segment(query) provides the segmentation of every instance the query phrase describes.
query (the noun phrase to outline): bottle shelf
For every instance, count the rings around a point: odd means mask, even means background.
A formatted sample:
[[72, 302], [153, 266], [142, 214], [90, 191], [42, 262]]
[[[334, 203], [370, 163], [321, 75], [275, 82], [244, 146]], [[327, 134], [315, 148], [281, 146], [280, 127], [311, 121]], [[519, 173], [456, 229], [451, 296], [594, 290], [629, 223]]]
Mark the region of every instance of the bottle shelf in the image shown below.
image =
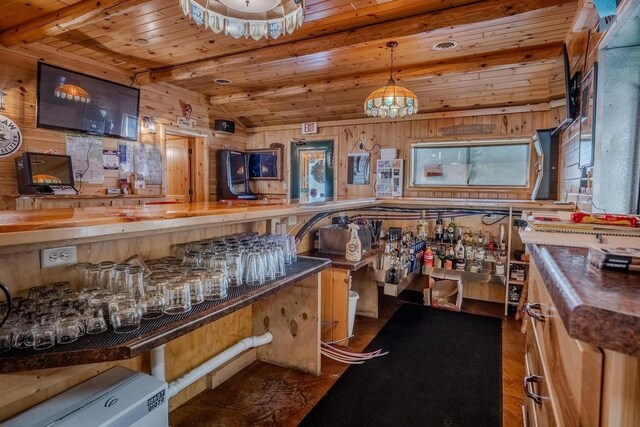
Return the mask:
[[515, 260], [511, 260], [510, 263], [512, 264], [523, 265], [527, 265], [530, 263], [528, 262]]
[[518, 285], [523, 286], [524, 285], [524, 281], [514, 279], [510, 279], [509, 282], [509, 284]]
[[505, 276], [486, 273], [479, 273], [446, 269], [429, 267], [422, 267], [422, 274], [436, 278], [453, 280], [470, 281], [483, 283], [505, 285]]

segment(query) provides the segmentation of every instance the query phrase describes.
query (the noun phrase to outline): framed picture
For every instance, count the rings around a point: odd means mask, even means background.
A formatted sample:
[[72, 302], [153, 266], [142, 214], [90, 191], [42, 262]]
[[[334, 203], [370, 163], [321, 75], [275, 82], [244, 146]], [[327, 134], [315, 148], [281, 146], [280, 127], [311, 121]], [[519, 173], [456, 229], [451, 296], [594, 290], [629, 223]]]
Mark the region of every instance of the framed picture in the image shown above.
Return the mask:
[[282, 181], [282, 148], [270, 148], [268, 149], [261, 149], [247, 150], [249, 171], [249, 180], [273, 180]]
[[348, 184], [353, 185], [368, 185], [370, 182], [370, 157], [369, 153], [348, 153]]
[[586, 73], [581, 85], [580, 114], [580, 129], [579, 156], [578, 167], [582, 169], [588, 167], [593, 166], [595, 141], [594, 139], [596, 122], [595, 117], [597, 94], [597, 74], [598, 64], [594, 63], [593, 67]]

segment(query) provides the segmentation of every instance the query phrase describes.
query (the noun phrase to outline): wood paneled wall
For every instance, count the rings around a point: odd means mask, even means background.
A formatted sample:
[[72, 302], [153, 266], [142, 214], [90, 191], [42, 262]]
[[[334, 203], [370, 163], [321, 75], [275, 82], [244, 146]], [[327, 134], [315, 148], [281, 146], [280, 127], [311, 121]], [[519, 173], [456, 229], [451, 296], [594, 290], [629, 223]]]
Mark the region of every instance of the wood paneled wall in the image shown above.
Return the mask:
[[[479, 109], [477, 113], [459, 112], [441, 113], [439, 117], [420, 120], [388, 122], [374, 122], [363, 124], [333, 123], [329, 126], [319, 125], [319, 133], [315, 135], [301, 135], [300, 128], [286, 127], [282, 131], [276, 128], [249, 130], [247, 148], [263, 148], [275, 143], [284, 144], [284, 182], [273, 181], [252, 182], [254, 192], [276, 195], [285, 195], [289, 194], [290, 169], [290, 145], [294, 138], [304, 138], [308, 141], [334, 140], [334, 158], [337, 175], [337, 195], [341, 197], [369, 197], [375, 195], [375, 161], [380, 158], [380, 148], [397, 148], [399, 158], [405, 159], [405, 197], [439, 197], [493, 199], [529, 199], [531, 190], [517, 191], [498, 189], [485, 189], [427, 188], [418, 190], [407, 188], [408, 182], [410, 147], [412, 143], [424, 140], [444, 138], [443, 128], [458, 125], [484, 124], [493, 126], [492, 134], [485, 135], [458, 135], [451, 139], [471, 139], [475, 137], [531, 137], [536, 129], [549, 128], [551, 124], [549, 110], [502, 114], [487, 114]], [[347, 155], [351, 152], [365, 152], [358, 148], [361, 141], [371, 153], [372, 167], [369, 185], [347, 185]]]
[[[122, 70], [69, 54], [61, 55], [54, 50], [36, 44], [28, 48], [14, 49], [0, 48], [0, 89], [7, 93], [5, 100], [6, 110], [1, 113], [13, 120], [21, 129], [25, 141], [19, 154], [24, 151], [31, 150], [66, 154], [65, 132], [36, 128], [36, 85], [37, 60], [43, 60], [52, 64], [115, 82], [128, 85], [132, 84], [133, 76]], [[153, 116], [159, 125], [159, 132], [155, 135], [141, 135], [140, 142], [159, 144], [164, 154], [164, 146], [165, 126], [176, 132], [181, 132], [176, 125], [177, 116], [182, 116], [182, 104], [191, 104], [193, 110], [192, 117], [197, 120], [197, 128], [193, 131], [197, 136], [206, 136], [206, 143], [210, 151], [220, 147], [227, 146], [243, 149], [246, 145], [246, 134], [239, 128], [235, 135], [223, 138], [217, 137], [211, 131], [214, 119], [222, 118], [231, 119], [226, 113], [210, 106], [205, 96], [170, 84], [159, 83], [144, 86], [141, 90], [140, 109], [140, 116]], [[14, 160], [13, 156], [0, 159], [0, 198], [11, 198], [17, 194]], [[119, 175], [117, 171], [105, 171], [105, 181], [103, 185], [94, 185], [84, 184], [81, 191], [83, 195], [104, 195], [106, 187], [117, 187]], [[211, 199], [215, 199], [215, 173], [209, 173], [208, 182]], [[117, 140], [110, 138], [103, 138], [104, 148], [117, 148]], [[147, 194], [163, 194], [164, 188], [157, 186], [148, 186], [146, 190]]]

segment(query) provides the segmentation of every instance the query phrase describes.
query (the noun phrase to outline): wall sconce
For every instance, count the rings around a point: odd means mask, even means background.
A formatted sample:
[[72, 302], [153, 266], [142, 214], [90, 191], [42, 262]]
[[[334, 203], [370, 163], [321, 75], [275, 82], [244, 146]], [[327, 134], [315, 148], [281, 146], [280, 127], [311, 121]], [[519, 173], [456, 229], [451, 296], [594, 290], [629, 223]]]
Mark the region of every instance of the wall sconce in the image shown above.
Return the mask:
[[4, 101], [4, 96], [8, 95], [4, 92], [0, 90], [0, 111], [5, 110]]
[[149, 134], [151, 134], [155, 135], [157, 132], [156, 123], [153, 117], [148, 116], [144, 116], [142, 119], [142, 126], [145, 131]]

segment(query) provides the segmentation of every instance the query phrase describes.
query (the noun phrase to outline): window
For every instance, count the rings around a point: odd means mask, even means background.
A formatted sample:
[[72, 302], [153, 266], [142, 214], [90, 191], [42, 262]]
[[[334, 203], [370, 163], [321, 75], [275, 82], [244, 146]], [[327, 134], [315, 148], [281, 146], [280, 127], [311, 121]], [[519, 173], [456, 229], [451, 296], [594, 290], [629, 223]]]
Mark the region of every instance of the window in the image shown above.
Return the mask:
[[530, 140], [513, 140], [452, 141], [438, 142], [428, 142], [413, 144], [411, 150], [411, 186], [441, 186], [452, 187], [463, 186], [492, 187], [528, 187], [531, 168], [531, 150]]

